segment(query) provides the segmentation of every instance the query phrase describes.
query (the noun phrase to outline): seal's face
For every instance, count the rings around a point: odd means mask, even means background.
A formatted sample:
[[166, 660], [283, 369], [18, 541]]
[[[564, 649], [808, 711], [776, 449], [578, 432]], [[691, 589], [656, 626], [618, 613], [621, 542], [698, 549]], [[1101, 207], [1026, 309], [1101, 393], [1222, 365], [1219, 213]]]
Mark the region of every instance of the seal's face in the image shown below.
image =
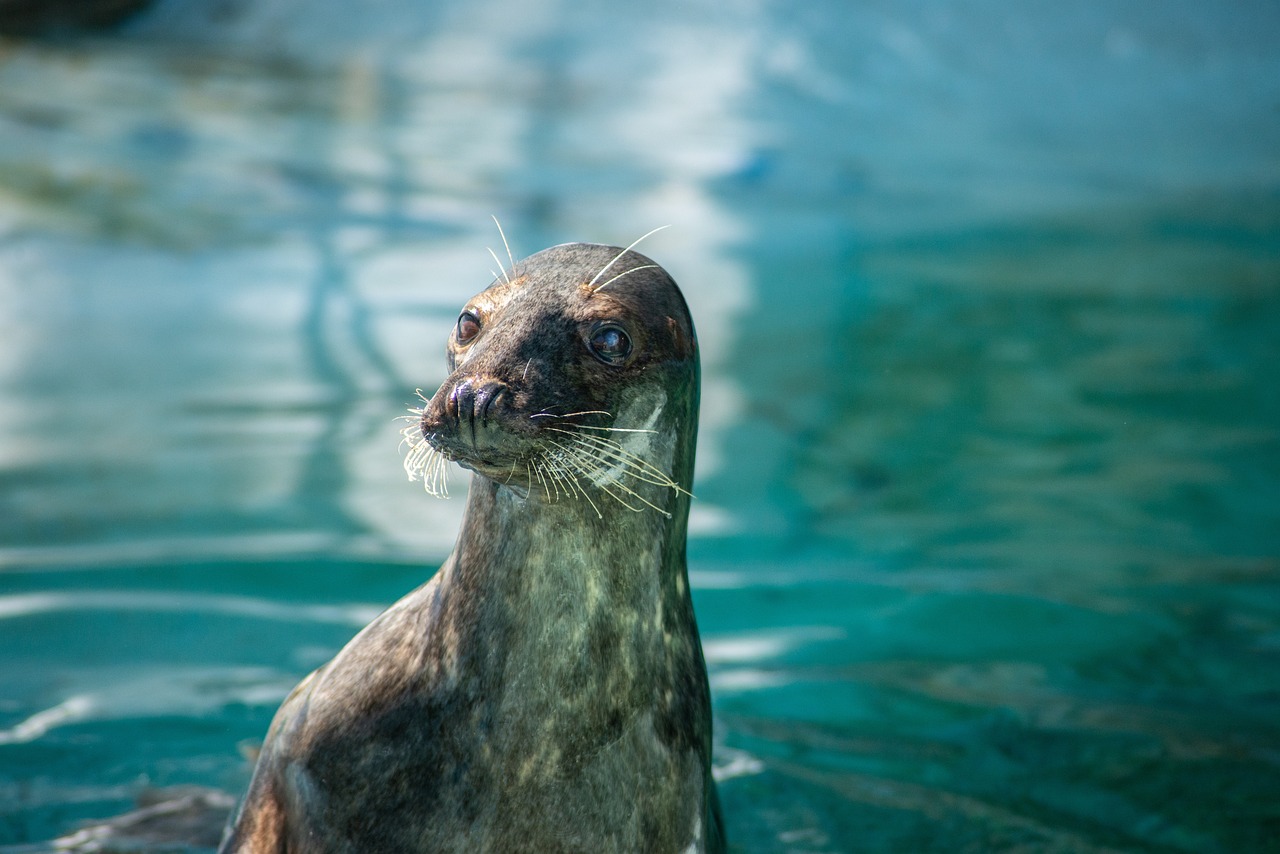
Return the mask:
[[[548, 497], [580, 493], [588, 480], [623, 502], [650, 504], [643, 483], [679, 488], [669, 471], [673, 434], [692, 428], [697, 404], [697, 346], [686, 305], [670, 275], [644, 256], [612, 247], [572, 243], [548, 249], [525, 260], [465, 305], [447, 343], [450, 375], [420, 413], [420, 441], [407, 433], [417, 452], [424, 443], [439, 454], [493, 480]], [[411, 454], [405, 468], [429, 469], [425, 451]]]

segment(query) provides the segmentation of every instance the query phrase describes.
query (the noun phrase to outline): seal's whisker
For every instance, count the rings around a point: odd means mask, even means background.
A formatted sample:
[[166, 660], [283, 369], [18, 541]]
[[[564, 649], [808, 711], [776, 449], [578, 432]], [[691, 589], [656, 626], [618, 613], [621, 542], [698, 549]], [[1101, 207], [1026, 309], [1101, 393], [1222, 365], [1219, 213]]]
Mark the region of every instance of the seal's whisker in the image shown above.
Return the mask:
[[584, 477], [590, 480], [590, 473], [584, 469], [573, 450], [559, 443], [551, 445], [552, 454], [555, 460], [557, 469], [566, 479], [566, 485], [570, 495], [586, 498], [588, 502], [599, 515], [600, 511], [587, 492], [582, 482]]
[[612, 476], [616, 466], [610, 464], [610, 458], [602, 458], [598, 450], [592, 446], [575, 442], [568, 444], [557, 442], [555, 446], [564, 456], [565, 461], [579, 474], [591, 482], [616, 502], [632, 512], [643, 512], [641, 508], [630, 503], [614, 490], [618, 490], [668, 518], [672, 518], [670, 512], [647, 499], [620, 479], [620, 475], [627, 475], [662, 486], [671, 486], [670, 480], [659, 482], [640, 477], [624, 463], [616, 476]]
[[429, 468], [424, 479], [424, 487], [432, 496], [447, 498], [448, 494], [447, 478], [448, 468], [448, 460], [441, 454], [433, 451], [429, 463]]
[[447, 471], [448, 459], [432, 446], [427, 436], [423, 434], [420, 426], [423, 410], [410, 408], [410, 415], [400, 417], [413, 423], [401, 430], [402, 439], [401, 446], [408, 445], [408, 451], [403, 462], [403, 467], [410, 481], [422, 479], [425, 491], [434, 496], [448, 498], [447, 481]]
[[576, 432], [548, 426], [548, 430], [571, 436], [575, 442], [584, 447], [590, 448], [592, 453], [605, 456], [623, 467], [624, 472], [639, 480], [671, 488], [691, 497], [690, 493], [682, 487], [668, 474], [639, 456], [629, 451], [618, 442], [604, 437], [580, 434]]
[[574, 426], [579, 430], [590, 430], [611, 432], [642, 433], [656, 434], [661, 431], [651, 429], [635, 428], [601, 427], [594, 427], [580, 424]]
[[558, 500], [562, 493], [571, 494], [564, 485], [563, 474], [555, 465], [549, 454], [550, 446], [543, 446], [540, 450], [536, 463], [535, 468], [542, 483], [549, 502]]
[[[505, 267], [501, 262], [499, 258], [492, 248], [486, 247], [488, 252], [498, 265], [502, 277], [508, 285], [511, 281]], [[495, 280], [497, 277], [495, 274]]]
[[606, 287], [619, 279], [638, 271], [646, 269], [657, 269], [661, 265], [653, 264], [643, 265], [631, 268], [617, 275], [595, 288], [593, 293], [598, 293]]
[[[643, 482], [667, 488], [677, 489], [678, 488], [670, 479], [657, 480], [641, 476], [624, 463], [618, 474], [629, 476]], [[622, 479], [616, 478], [609, 482], [614, 485], [661, 512], [666, 513], [666, 511], [653, 505], [637, 492], [626, 484]], [[604, 464], [593, 450], [584, 450], [580, 453], [585, 453], [595, 461], [599, 474], [603, 476], [612, 468]]]
[[531, 489], [533, 488], [533, 482], [536, 474], [539, 480], [541, 480], [541, 475], [536, 466], [532, 465], [530, 461], [526, 461], [526, 478]]
[[600, 278], [607, 271], [620, 259], [629, 251], [641, 242], [653, 234], [670, 226], [664, 225], [652, 230], [643, 235], [620, 252], [607, 264], [599, 271], [586, 286], [593, 289], [593, 293], [598, 292], [601, 288], [594, 288], [595, 284]]
[[535, 463], [530, 466], [531, 478], [531, 482], [535, 477], [542, 486], [548, 502], [552, 501], [549, 488], [542, 472], [542, 465], [539, 463]]
[[678, 484], [664, 472], [620, 448], [588, 442], [587, 440], [596, 437], [575, 437], [575, 445], [604, 462], [611, 462], [621, 467], [624, 473], [639, 480], [664, 487], [677, 488]]
[[[560, 494], [559, 484], [554, 481], [552, 474], [545, 462], [541, 462], [536, 468], [542, 481], [548, 502], [557, 500]], [[553, 485], [555, 488], [555, 493], [550, 492]]]
[[617, 494], [607, 485], [598, 482], [591, 476], [596, 473], [594, 469], [585, 469], [580, 467], [579, 470], [586, 478], [593, 481], [602, 491], [616, 502], [625, 508], [633, 512], [642, 512], [641, 508], [634, 506], [630, 504]]
[[677, 483], [665, 472], [645, 460], [641, 457], [628, 451], [618, 442], [608, 439], [591, 435], [580, 435], [570, 431], [548, 428], [550, 430], [570, 435], [574, 442], [598, 455], [603, 455], [626, 467], [636, 469], [649, 477], [642, 477], [638, 474], [632, 473], [639, 479], [665, 486], [678, 487]]
[[607, 485], [598, 480], [599, 475], [604, 474], [597, 460], [589, 456], [585, 456], [577, 450], [560, 446], [565, 455], [564, 459], [567, 466], [579, 476], [574, 478], [574, 483], [591, 504], [599, 515], [599, 509], [586, 493], [581, 484], [581, 480], [585, 479], [593, 483], [608, 495], [620, 503], [638, 513], [638, 508], [632, 508], [610, 491]]
[[[597, 414], [612, 418], [611, 413], [603, 410], [590, 410], [564, 414], [549, 413], [545, 411], [528, 416], [531, 418], [554, 418], [563, 419], [581, 416]], [[608, 428], [599, 428], [603, 430]]]
[[601, 465], [600, 459], [592, 452], [584, 448], [577, 448], [570, 452], [580, 472], [621, 505], [634, 512], [642, 512], [640, 508], [632, 505], [615, 493], [611, 487], [618, 489], [666, 517], [671, 519], [671, 513], [653, 503], [621, 481], [616, 479], [603, 484], [598, 478], [606, 474], [609, 467]]
[[566, 497], [574, 497], [574, 491], [571, 487], [567, 478], [567, 474], [557, 461], [548, 458], [547, 463], [548, 473], [553, 479], [553, 483], [556, 490], [555, 499], [558, 500], [562, 495]]
[[574, 493], [570, 488], [567, 481], [565, 473], [557, 466], [548, 463], [548, 474], [552, 476], [555, 489], [555, 500], [559, 500], [562, 496], [569, 497], [574, 497]]
[[515, 262], [511, 250], [503, 229], [495, 214], [491, 216], [498, 230], [509, 259], [510, 265], [514, 272]]
[[588, 502], [599, 518], [603, 519], [603, 515], [598, 507], [582, 484], [579, 475], [583, 473], [577, 470], [573, 463], [572, 459], [563, 453], [564, 449], [555, 445], [554, 450], [560, 451], [554, 464], [553, 468], [558, 470], [565, 478], [571, 495], [574, 491]]
[[[668, 511], [654, 504], [635, 491], [620, 482], [615, 482], [613, 485], [659, 513], [669, 519], [672, 518], [672, 514]], [[641, 512], [639, 508], [633, 507], [614, 494], [615, 500], [634, 512]], [[602, 487], [608, 493], [614, 495], [606, 487]]]
[[439, 497], [448, 498], [447, 476], [448, 472], [448, 459], [439, 453], [435, 453], [431, 459], [429, 480], [424, 480], [424, 486], [430, 494]]

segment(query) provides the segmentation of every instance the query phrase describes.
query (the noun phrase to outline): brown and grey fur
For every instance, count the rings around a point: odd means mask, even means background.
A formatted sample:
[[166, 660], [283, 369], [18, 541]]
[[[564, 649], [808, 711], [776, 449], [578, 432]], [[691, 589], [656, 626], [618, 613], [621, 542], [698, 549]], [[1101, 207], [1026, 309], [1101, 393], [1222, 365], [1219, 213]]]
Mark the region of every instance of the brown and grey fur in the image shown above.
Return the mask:
[[[708, 683], [687, 580], [685, 546], [698, 408], [698, 357], [694, 330], [683, 298], [667, 273], [640, 254], [598, 245], [572, 244], [548, 249], [519, 263], [467, 305], [481, 329], [466, 345], [454, 333], [448, 346], [451, 375], [421, 411], [421, 431], [435, 451], [475, 471], [456, 548], [431, 580], [392, 606], [293, 691], [274, 718], [245, 801], [223, 844], [223, 852], [608, 851], [676, 852], [724, 850], [719, 807], [711, 772], [711, 721]], [[631, 355], [622, 364], [607, 364], [591, 353], [590, 336], [602, 321], [619, 325], [632, 339]], [[624, 450], [605, 451], [593, 468], [586, 451], [607, 447], [591, 437], [603, 437]]]

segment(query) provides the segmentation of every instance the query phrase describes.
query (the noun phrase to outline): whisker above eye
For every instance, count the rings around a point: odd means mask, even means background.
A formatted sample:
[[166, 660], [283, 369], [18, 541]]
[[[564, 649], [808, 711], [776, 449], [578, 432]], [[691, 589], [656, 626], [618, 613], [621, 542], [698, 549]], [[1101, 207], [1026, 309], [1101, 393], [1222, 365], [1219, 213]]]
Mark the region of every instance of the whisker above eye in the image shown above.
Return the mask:
[[[498, 265], [501, 272], [501, 276], [506, 283], [510, 285], [510, 279], [506, 269], [492, 248], [485, 247]], [[499, 276], [494, 275], [495, 281]]]
[[599, 271], [587, 285], [587, 289], [592, 289], [593, 294], [605, 286], [595, 287], [595, 283], [619, 260], [628, 252], [641, 242], [653, 234], [669, 227], [668, 225], [663, 225], [651, 230], [633, 242], [627, 247], [620, 252], [607, 264]]
[[626, 276], [638, 271], [648, 269], [657, 269], [660, 265], [654, 264], [650, 264], [630, 268], [614, 276], [594, 289], [593, 293], [598, 293], [606, 287], [616, 281]]
[[490, 215], [498, 230], [509, 259], [511, 269], [514, 270], [515, 264], [511, 249], [502, 227], [496, 215]]

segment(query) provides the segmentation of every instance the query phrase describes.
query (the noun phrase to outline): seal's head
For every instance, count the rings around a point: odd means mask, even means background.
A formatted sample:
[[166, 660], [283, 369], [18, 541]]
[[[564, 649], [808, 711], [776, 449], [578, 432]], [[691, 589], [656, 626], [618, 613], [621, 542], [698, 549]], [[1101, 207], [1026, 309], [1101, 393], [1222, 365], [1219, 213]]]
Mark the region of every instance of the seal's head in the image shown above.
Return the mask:
[[518, 263], [464, 306], [447, 344], [450, 375], [417, 415], [419, 422], [404, 431], [412, 449], [405, 464], [411, 476], [422, 475], [430, 491], [441, 484], [442, 456], [527, 496], [547, 501], [581, 497], [600, 512], [594, 493], [632, 510], [654, 509], [669, 515], [668, 497], [686, 491], [691, 476], [698, 396], [698, 357], [695, 333], [686, 304], [674, 281], [660, 266], [637, 252], [602, 245], [568, 244], [544, 250]]

